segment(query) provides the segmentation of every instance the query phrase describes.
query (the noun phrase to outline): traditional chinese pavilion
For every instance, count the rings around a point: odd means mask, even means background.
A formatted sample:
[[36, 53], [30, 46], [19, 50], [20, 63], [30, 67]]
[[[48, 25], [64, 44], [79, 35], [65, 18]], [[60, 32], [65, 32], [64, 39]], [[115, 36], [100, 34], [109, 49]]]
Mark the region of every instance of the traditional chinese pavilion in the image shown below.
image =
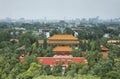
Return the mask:
[[[79, 42], [78, 38], [74, 37], [73, 35], [65, 34], [61, 34], [57, 35], [54, 35], [48, 38], [47, 43], [47, 44], [51, 46], [53, 45], [57, 47], [53, 48], [52, 53], [53, 51], [54, 55], [53, 57], [40, 57], [36, 58], [38, 59], [38, 62], [40, 62], [44, 65], [48, 65], [53, 66], [57, 64], [58, 63], [59, 63], [63, 66], [67, 67], [70, 62], [79, 63], [87, 63], [87, 60], [83, 57], [73, 57], [71, 53], [73, 50], [70, 46], [73, 45], [71, 46], [76, 46], [80, 43]], [[23, 62], [24, 61], [24, 57], [20, 56], [20, 62]], [[41, 40], [37, 41], [40, 43], [41, 46], [43, 43], [43, 41]]]
[[50, 37], [49, 37], [47, 41], [48, 45], [78, 45], [79, 43], [78, 38], [77, 38], [70, 34], [57, 34], [59, 35], [54, 35]]
[[55, 45], [56, 47], [52, 50], [55, 55], [52, 57], [38, 57], [38, 62], [40, 62], [45, 65], [49, 65], [53, 66], [57, 64], [58, 63], [63, 64], [61, 65], [67, 67], [70, 62], [81, 63], [87, 63], [87, 60], [83, 57], [73, 57], [71, 53], [73, 49], [69, 46], [73, 45], [76, 46], [79, 44], [78, 38], [74, 37], [73, 35], [65, 34], [61, 34], [59, 35], [54, 35], [51, 37], [49, 37], [47, 41], [48, 45]]
[[104, 56], [108, 56], [108, 51], [109, 49], [102, 45], [100, 46], [101, 48], [103, 57]]

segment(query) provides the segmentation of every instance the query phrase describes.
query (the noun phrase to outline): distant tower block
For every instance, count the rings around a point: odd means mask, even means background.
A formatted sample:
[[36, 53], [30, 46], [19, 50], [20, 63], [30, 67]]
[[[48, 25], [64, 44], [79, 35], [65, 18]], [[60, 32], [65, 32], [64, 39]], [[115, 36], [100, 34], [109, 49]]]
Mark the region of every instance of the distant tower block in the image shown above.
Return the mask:
[[78, 36], [78, 32], [74, 31], [74, 36], [77, 37]]
[[50, 37], [50, 33], [48, 32], [46, 32], [46, 38]]

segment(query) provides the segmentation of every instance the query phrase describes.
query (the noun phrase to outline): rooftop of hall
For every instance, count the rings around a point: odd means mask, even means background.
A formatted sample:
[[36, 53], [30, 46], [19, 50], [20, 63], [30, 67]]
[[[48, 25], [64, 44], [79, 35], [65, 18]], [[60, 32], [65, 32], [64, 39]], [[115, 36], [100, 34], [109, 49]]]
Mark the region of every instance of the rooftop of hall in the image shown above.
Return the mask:
[[77, 40], [79, 39], [75, 37], [71, 34], [56, 34], [48, 38], [48, 40]]
[[55, 49], [54, 47], [52, 51], [55, 52], [64, 52], [62, 51], [67, 52], [72, 52], [72, 48], [68, 46], [56, 46]]

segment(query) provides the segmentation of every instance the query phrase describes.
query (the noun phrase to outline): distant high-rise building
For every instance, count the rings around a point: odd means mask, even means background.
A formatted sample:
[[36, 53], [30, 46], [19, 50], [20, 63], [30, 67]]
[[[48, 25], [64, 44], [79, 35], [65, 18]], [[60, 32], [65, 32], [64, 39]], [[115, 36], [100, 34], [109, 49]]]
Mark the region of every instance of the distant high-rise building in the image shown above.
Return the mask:
[[46, 32], [46, 38], [50, 37], [50, 33], [48, 32]]

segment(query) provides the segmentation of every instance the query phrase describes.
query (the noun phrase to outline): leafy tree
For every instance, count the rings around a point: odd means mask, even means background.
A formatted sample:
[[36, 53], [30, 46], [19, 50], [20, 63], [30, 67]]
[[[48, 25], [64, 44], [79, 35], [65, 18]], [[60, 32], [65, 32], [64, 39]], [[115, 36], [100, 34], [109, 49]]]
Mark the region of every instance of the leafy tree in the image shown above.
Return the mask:
[[82, 53], [81, 49], [74, 49], [72, 52], [72, 56], [77, 57], [82, 57]]
[[47, 47], [47, 41], [48, 40], [44, 39], [43, 48], [46, 49]]
[[111, 71], [107, 73], [100, 78], [102, 79], [120, 79], [120, 74], [118, 72], [114, 71]]
[[59, 30], [55, 29], [50, 32], [50, 36], [53, 36], [55, 34], [60, 34], [62, 32]]
[[22, 45], [26, 45], [24, 46], [29, 47], [38, 40], [38, 37], [33, 35], [29, 33], [24, 33], [26, 34], [23, 34], [19, 36], [21, 46]]
[[72, 36], [74, 32], [70, 29], [72, 28], [65, 28], [64, 33], [67, 34], [72, 34]]
[[58, 63], [55, 67], [53, 67], [52, 71], [52, 75], [57, 76], [62, 76], [62, 68], [61, 64]]
[[40, 74], [45, 75], [52, 75], [52, 71], [50, 65], [43, 65], [42, 68], [42, 73]]
[[0, 32], [0, 42], [4, 41], [8, 41], [11, 37], [10, 33], [7, 31], [4, 31]]

